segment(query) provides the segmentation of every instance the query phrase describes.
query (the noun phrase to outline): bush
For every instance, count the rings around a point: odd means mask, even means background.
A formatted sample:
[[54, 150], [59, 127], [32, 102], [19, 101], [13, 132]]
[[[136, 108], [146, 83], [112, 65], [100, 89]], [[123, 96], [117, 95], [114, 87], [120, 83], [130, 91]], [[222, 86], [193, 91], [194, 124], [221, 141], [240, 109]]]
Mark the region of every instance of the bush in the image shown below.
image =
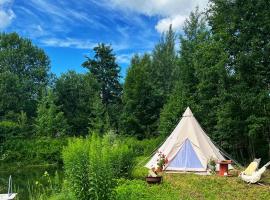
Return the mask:
[[135, 159], [139, 161], [137, 161], [138, 164], [137, 165], [133, 167], [132, 172], [132, 177], [135, 178], [140, 179], [144, 179], [145, 177], [146, 175], [147, 177], [148, 171], [150, 169], [148, 169], [145, 167], [144, 166], [145, 163], [143, 162], [142, 164], [140, 160], [144, 161], [148, 161], [147, 158], [149, 157], [138, 157]]
[[166, 183], [164, 183], [160, 185], [148, 185], [145, 181], [139, 180], [122, 180], [119, 182], [119, 186], [115, 189], [116, 195], [116, 199], [119, 200], [125, 200], [129, 199], [130, 200], [138, 200], [145, 199], [150, 200], [163, 199], [170, 200], [179, 199], [179, 194], [176, 189], [173, 189], [173, 188], [170, 184]]
[[30, 139], [16, 138], [12, 138], [6, 141], [3, 145], [2, 160], [6, 163], [17, 161], [15, 162], [20, 163], [25, 163], [34, 165], [35, 164], [44, 164], [44, 163], [48, 164], [62, 163], [61, 153], [63, 146], [67, 145], [67, 138], [54, 138], [44, 137], [42, 138], [34, 138]]
[[123, 144], [119, 140], [115, 139], [108, 135], [102, 138], [94, 134], [88, 139], [76, 139], [68, 144], [68, 146], [64, 149], [63, 154], [64, 165], [66, 176], [77, 199], [87, 200], [90, 199], [114, 199], [114, 189], [116, 185], [116, 178], [121, 177], [128, 177], [131, 173], [133, 161], [133, 156], [132, 152], [127, 145]]
[[6, 139], [14, 135], [18, 132], [19, 129], [18, 124], [12, 121], [0, 121], [0, 143], [4, 142]]
[[127, 145], [126, 146], [125, 141], [123, 138], [119, 139], [113, 138], [109, 135], [105, 135], [104, 139], [109, 146], [110, 150], [110, 161], [114, 171], [114, 177], [117, 178], [130, 178], [132, 173], [132, 171], [134, 164], [134, 158], [135, 154], [131, 148]]
[[138, 140], [136, 138], [130, 137], [126, 137], [128, 138], [124, 138], [123, 140], [128, 146], [132, 148], [136, 156], [140, 156], [144, 155], [145, 156], [149, 156], [156, 150], [163, 140], [163, 138], [159, 137], [154, 138], [150, 139]]
[[89, 143], [88, 141], [81, 139], [73, 139], [75, 140], [70, 140], [67, 147], [63, 149], [63, 155], [64, 167], [67, 178], [71, 185], [74, 192], [79, 199], [87, 199], [88, 197], [88, 189], [90, 188], [88, 179], [88, 175], [89, 169], [88, 170], [89, 157], [88, 153], [89, 149], [88, 150]]

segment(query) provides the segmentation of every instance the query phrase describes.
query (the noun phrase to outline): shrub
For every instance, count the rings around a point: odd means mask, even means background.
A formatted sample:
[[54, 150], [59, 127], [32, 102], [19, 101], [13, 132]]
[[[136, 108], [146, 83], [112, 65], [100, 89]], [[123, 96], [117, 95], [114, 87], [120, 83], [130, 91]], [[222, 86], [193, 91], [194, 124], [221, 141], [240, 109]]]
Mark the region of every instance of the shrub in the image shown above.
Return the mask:
[[89, 188], [88, 173], [88, 168], [89, 158], [88, 151], [89, 141], [78, 138], [79, 139], [69, 140], [68, 147], [64, 148], [63, 153], [64, 167], [67, 178], [71, 185], [74, 192], [79, 199], [87, 199], [88, 195], [87, 191], [90, 187]]
[[52, 164], [57, 163], [62, 163], [61, 154], [62, 149], [67, 143], [67, 138], [55, 138], [43, 137], [41, 138], [24, 139], [22, 138], [12, 138], [6, 141], [3, 145], [3, 150], [2, 155], [4, 155], [2, 159], [5, 163], [14, 162], [15, 159], [19, 163], [36, 164], [41, 164], [48, 163]]
[[119, 200], [128, 200], [126, 199], [133, 200], [137, 200], [146, 199], [150, 200], [163, 199], [170, 200], [179, 199], [179, 194], [176, 189], [173, 188], [170, 184], [166, 183], [164, 183], [160, 185], [148, 185], [145, 181], [139, 180], [121, 180], [118, 185], [120, 185], [115, 189], [116, 195], [116, 199]]
[[[144, 179], [145, 177], [148, 173], [149, 168], [148, 170], [147, 168], [143, 166], [145, 164], [143, 163], [139, 163], [139, 165], [134, 166], [134, 168], [132, 170], [132, 177], [135, 178], [140, 179]], [[143, 161], [147, 159], [144, 157], [140, 157], [136, 159], [142, 159]]]
[[63, 155], [65, 173], [73, 191], [77, 199], [87, 200], [90, 199], [113, 199], [114, 195], [114, 189], [116, 185], [116, 178], [130, 176], [133, 162], [133, 154], [126, 144], [121, 144], [119, 140], [115, 139], [108, 135], [102, 138], [94, 134], [88, 139], [76, 139], [68, 144], [67, 148], [64, 148]]
[[12, 121], [0, 121], [0, 143], [4, 142], [6, 139], [14, 135], [18, 132], [19, 129], [18, 124]]
[[114, 138], [114, 136], [108, 135], [107, 134], [104, 138], [105, 142], [110, 145], [110, 158], [111, 164], [113, 168], [114, 177], [119, 178], [130, 178], [134, 164], [134, 158], [135, 154], [131, 148], [127, 145], [126, 146], [125, 142], [123, 138], [119, 139]]
[[88, 170], [90, 187], [89, 190], [90, 198], [88, 199], [110, 199], [112, 196], [112, 192], [115, 185], [114, 177], [113, 175], [114, 171], [113, 166], [111, 160], [111, 146], [108, 140], [103, 139], [99, 137], [95, 134], [93, 134], [90, 140], [89, 151], [89, 172]]
[[152, 153], [153, 153], [161, 143], [163, 139], [164, 138], [158, 137], [150, 139], [138, 140], [136, 138], [130, 137], [128, 137], [123, 139], [128, 146], [132, 148], [136, 156], [141, 156], [143, 155], [148, 156]]

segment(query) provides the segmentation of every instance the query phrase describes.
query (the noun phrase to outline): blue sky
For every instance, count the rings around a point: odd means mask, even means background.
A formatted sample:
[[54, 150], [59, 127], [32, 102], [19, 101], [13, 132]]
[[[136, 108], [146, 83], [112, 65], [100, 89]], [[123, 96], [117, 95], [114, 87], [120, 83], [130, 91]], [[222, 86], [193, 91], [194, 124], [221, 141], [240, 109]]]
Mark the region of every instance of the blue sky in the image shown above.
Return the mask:
[[160, 38], [160, 34], [171, 24], [176, 31], [180, 31], [184, 21], [190, 12], [198, 5], [202, 10], [207, 4], [207, 0], [0, 0], [0, 31], [9, 32], [17, 32], [22, 36], [30, 39], [47, 53], [51, 61], [51, 68], [52, 72], [58, 75], [69, 70], [73, 70], [84, 73], [85, 69], [81, 67], [81, 63], [85, 60], [85, 56], [93, 56], [92, 48], [101, 42], [111, 44], [117, 57], [117, 62], [122, 67], [121, 74], [124, 76], [130, 60], [132, 56], [136, 53], [140, 54], [151, 51]]

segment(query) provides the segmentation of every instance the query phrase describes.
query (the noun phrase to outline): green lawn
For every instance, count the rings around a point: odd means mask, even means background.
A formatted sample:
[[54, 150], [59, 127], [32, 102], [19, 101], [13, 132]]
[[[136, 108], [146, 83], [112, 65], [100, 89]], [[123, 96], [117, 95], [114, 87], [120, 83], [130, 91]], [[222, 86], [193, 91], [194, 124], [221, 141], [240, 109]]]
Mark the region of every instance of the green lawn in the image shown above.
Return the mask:
[[159, 185], [148, 185], [142, 180], [137, 180], [127, 181], [121, 185], [117, 189], [117, 199], [120, 200], [124, 199], [128, 196], [130, 200], [137, 200], [141, 199], [154, 200], [158, 199], [171, 200], [184, 199], [182, 200], [193, 199], [197, 199], [201, 200], [208, 199], [213, 200], [218, 199], [224, 199], [228, 200], [233, 199], [245, 199], [249, 200], [252, 199], [257, 200], [270, 199], [270, 172], [269, 169], [262, 179], [262, 181], [266, 186], [260, 186], [255, 184], [249, 185], [243, 182], [237, 177], [220, 177], [216, 175], [210, 176], [203, 176], [192, 174], [165, 174], [164, 177], [163, 183]]

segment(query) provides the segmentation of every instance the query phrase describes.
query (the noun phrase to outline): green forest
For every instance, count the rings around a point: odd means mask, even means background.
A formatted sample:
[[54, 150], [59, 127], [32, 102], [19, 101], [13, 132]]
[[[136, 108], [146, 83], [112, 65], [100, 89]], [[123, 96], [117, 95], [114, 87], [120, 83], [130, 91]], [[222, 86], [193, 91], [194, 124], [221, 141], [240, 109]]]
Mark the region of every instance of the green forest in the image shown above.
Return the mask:
[[[0, 167], [4, 168], [11, 164], [13, 166], [58, 164], [64, 168], [64, 180], [60, 186], [49, 178], [52, 189], [31, 188], [37, 196], [31, 199], [114, 199], [140, 199], [139, 191], [147, 193], [145, 185], [135, 178], [145, 176], [145, 170], [136, 166], [150, 157], [151, 154], [170, 134], [180, 120], [185, 109], [189, 106], [205, 131], [214, 142], [234, 159], [245, 166], [255, 158], [262, 158], [263, 163], [270, 160], [270, 19], [269, 2], [265, 0], [253, 1], [236, 0], [232, 1], [212, 0], [207, 12], [200, 12], [198, 8], [192, 12], [186, 20], [182, 32], [176, 32], [171, 28], [163, 34], [151, 52], [133, 55], [125, 77], [120, 77], [120, 66], [117, 64], [113, 46], [101, 42], [93, 50], [94, 56], [85, 58], [80, 67], [87, 69], [86, 74], [69, 71], [58, 76], [52, 73], [50, 67], [50, 59], [41, 48], [33, 44], [32, 41], [15, 33], [0, 33]], [[164, 199], [174, 199], [176, 191], [167, 182], [162, 189], [151, 187], [152, 194], [169, 191], [172, 196]], [[202, 199], [213, 199], [210, 194]], [[138, 194], [132, 194], [133, 188]], [[192, 199], [201, 199], [195, 195]]]

